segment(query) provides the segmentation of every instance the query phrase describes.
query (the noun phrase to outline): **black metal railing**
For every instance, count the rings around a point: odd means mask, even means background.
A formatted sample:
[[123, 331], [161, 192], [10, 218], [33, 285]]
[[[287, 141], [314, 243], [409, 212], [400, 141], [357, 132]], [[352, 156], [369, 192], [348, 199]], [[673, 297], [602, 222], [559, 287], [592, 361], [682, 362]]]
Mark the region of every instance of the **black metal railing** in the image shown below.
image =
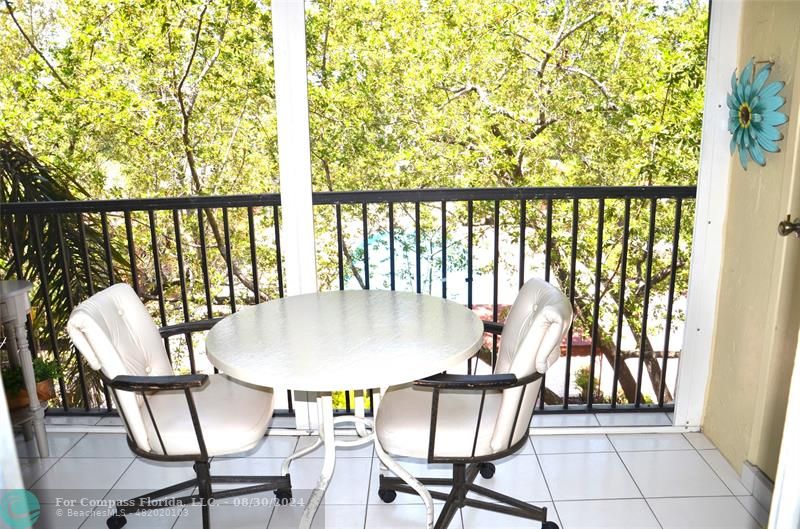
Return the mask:
[[[237, 300], [253, 303], [285, 295], [280, 249], [279, 195], [244, 196], [197, 197], [4, 204], [0, 215], [8, 234], [7, 269], [11, 276], [31, 279], [36, 284], [33, 305], [44, 309], [44, 314], [34, 314], [33, 325], [41, 349], [62, 366], [63, 376], [59, 379], [57, 406], [51, 406], [50, 412], [107, 412], [112, 410], [112, 401], [100, 377], [85, 368], [83, 359], [71, 345], [65, 330], [67, 318], [74, 305], [105, 286], [122, 281], [128, 282], [149, 306], [163, 328], [169, 330], [165, 345], [175, 366], [193, 374], [210, 366], [198, 366], [198, 349], [202, 349], [202, 332], [207, 330], [209, 323], [237, 310]], [[292, 413], [292, 394], [287, 390], [285, 411]], [[258, 258], [262, 249], [270, 256], [269, 264]]]
[[[515, 292], [528, 278], [539, 276], [560, 286], [576, 308], [576, 318], [556, 368], [545, 377], [540, 407], [543, 411], [666, 410], [672, 407], [674, 387], [668, 380], [680, 353], [673, 345], [675, 330], [680, 330], [687, 273], [695, 187], [599, 187], [406, 190], [314, 193], [320, 289], [381, 288], [424, 292], [452, 299], [484, 312], [488, 333], [485, 347], [464, 369], [471, 373], [492, 370], [501, 342], [498, 333]], [[166, 342], [173, 363], [192, 373], [211, 368], [202, 362], [201, 320], [212, 320], [236, 311], [239, 306], [283, 296], [285, 287], [280, 244], [280, 198], [278, 194], [5, 204], [0, 214], [8, 234], [4, 258], [10, 276], [30, 278], [36, 283], [34, 325], [44, 353], [58, 360], [65, 370], [53, 408], [82, 412], [111, 411], [107, 390], [69, 343], [64, 328], [71, 306], [108, 284], [124, 280], [132, 284], [163, 326], [175, 327]], [[339, 407], [351, 411], [351, 396], [344, 392]], [[286, 411], [292, 412], [291, 392], [287, 392]]]
[[[578, 187], [406, 190], [319, 193], [314, 196], [317, 232], [324, 243], [318, 243], [318, 258], [326, 253], [325, 232], [329, 230], [327, 263], [338, 272], [322, 288], [374, 288], [376, 276], [384, 281], [378, 288], [413, 290], [459, 300], [472, 308], [479, 304], [488, 305], [490, 345], [467, 370], [474, 373], [482, 364], [492, 370], [499, 349], [498, 330], [515, 291], [500, 303], [500, 280], [503, 275], [518, 288], [534, 275], [559, 284], [576, 308], [576, 320], [563, 347], [563, 376], [556, 382], [544, 382], [540, 410], [552, 411], [671, 410], [675, 387], [668, 382], [670, 360], [679, 358], [672, 336], [682, 314], [674, 315], [676, 296], [685, 301], [691, 238], [693, 202], [697, 189], [688, 185], [663, 187]], [[577, 377], [571, 366], [580, 354], [575, 331], [588, 335], [585, 354], [588, 358], [585, 389], [574, 398]], [[400, 253], [413, 255], [404, 285], [398, 276], [397, 244], [401, 239], [406, 241]], [[604, 361], [612, 371], [609, 395], [594, 389], [600, 378], [597, 369]], [[491, 279], [489, 286], [477, 300], [474, 285], [479, 272]], [[375, 264], [375, 249], [385, 249], [386, 268], [382, 271]], [[463, 284], [451, 281], [463, 265]], [[639, 347], [625, 349], [625, 335]], [[484, 242], [483, 264], [476, 249]], [[377, 244], [373, 239], [376, 234], [384, 236]], [[660, 340], [658, 347], [652, 343], [656, 335]], [[529, 263], [538, 254], [540, 263]], [[398, 220], [400, 210], [406, 221]]]

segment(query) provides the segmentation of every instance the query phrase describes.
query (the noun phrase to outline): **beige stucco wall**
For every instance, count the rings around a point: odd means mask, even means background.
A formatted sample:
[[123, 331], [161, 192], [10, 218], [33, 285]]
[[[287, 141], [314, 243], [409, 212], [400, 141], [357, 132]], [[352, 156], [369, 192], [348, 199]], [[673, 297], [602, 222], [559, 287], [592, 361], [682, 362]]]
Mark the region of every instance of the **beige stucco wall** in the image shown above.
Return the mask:
[[791, 374], [800, 324], [800, 240], [778, 237], [776, 229], [779, 221], [789, 212], [800, 218], [800, 85], [800, 0], [744, 0], [739, 58], [740, 69], [751, 57], [775, 60], [770, 80], [781, 79], [788, 83], [782, 94], [788, 100], [782, 111], [789, 114], [789, 123], [781, 128], [785, 138], [781, 143], [782, 153], [768, 155], [766, 167], [761, 168], [751, 162], [746, 173], [736, 162], [730, 174], [730, 192], [724, 238], [717, 321], [715, 327], [708, 392], [703, 427], [705, 432], [738, 471], [747, 459], [774, 479], [776, 469]]

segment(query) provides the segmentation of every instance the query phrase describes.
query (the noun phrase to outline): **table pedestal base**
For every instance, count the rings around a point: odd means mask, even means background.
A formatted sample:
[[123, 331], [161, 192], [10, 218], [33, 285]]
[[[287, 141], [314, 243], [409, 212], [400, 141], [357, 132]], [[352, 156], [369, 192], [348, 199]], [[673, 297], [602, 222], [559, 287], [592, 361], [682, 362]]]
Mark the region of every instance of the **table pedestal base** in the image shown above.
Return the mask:
[[[427, 489], [383, 450], [375, 434], [370, 421], [362, 416], [352, 416], [334, 417], [331, 393], [317, 395], [317, 403], [319, 418], [319, 438], [309, 446], [293, 453], [282, 462], [281, 475], [288, 474], [291, 461], [312, 452], [320, 446], [324, 446], [324, 462], [318, 482], [310, 497], [302, 515], [299, 526], [300, 529], [310, 529], [316, 514], [331, 480], [335, 466], [336, 447], [354, 447], [373, 442], [376, 453], [382, 464], [409, 485], [422, 499], [426, 508], [426, 529], [433, 529], [433, 500]], [[360, 437], [354, 440], [337, 440], [335, 436], [334, 425], [343, 422], [350, 422], [355, 424]]]

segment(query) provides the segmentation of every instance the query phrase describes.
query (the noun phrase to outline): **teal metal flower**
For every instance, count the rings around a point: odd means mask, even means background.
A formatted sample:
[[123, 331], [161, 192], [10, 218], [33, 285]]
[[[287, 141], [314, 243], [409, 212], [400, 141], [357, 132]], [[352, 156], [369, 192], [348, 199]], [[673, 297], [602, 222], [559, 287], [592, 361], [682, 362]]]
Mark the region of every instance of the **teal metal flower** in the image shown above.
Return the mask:
[[782, 80], [766, 84], [773, 64], [768, 62], [754, 76], [754, 62], [752, 58], [743, 70], [737, 82], [735, 70], [731, 79], [731, 92], [727, 97], [727, 105], [729, 109], [728, 129], [732, 136], [730, 144], [731, 156], [738, 149], [739, 157], [742, 167], [747, 170], [748, 157], [763, 167], [766, 162], [763, 151], [780, 152], [777, 144], [783, 137], [776, 127], [788, 121], [786, 114], [777, 111], [785, 104], [785, 99], [779, 95], [785, 84]]

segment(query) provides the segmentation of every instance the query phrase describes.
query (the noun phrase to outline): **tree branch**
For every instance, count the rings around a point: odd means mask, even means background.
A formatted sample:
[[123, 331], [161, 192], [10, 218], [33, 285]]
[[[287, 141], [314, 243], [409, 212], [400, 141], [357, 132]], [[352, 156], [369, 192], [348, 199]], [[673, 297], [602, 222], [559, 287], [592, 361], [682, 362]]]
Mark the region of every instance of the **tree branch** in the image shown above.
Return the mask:
[[598, 89], [602, 93], [606, 100], [606, 105], [609, 110], [617, 110], [618, 108], [616, 104], [612, 100], [612, 96], [603, 83], [587, 71], [577, 67], [559, 67], [564, 71], [580, 75], [590, 80]]
[[568, 2], [565, 6], [565, 10], [559, 31], [554, 38], [552, 46], [548, 49], [541, 49], [544, 54], [536, 75], [541, 79], [543, 76], [548, 63], [562, 43], [574, 33], [581, 28], [595, 19], [599, 15], [595, 13], [591, 15], [565, 30], [567, 19], [569, 15]]
[[9, 14], [16, 27], [29, 45], [33, 50], [45, 63], [54, 76], [64, 88], [70, 88], [69, 84], [65, 82], [63, 78], [59, 74], [54, 66], [50, 62], [40, 49], [36, 46], [32, 39], [26, 33], [15, 16], [13, 8], [9, 0], [4, 0]]
[[486, 89], [478, 85], [468, 83], [462, 87], [456, 88], [449, 88], [440, 85], [437, 87], [453, 94], [440, 108], [459, 98], [467, 95], [473, 93], [477, 94], [479, 101], [493, 114], [498, 114], [523, 124], [541, 126], [540, 122], [521, 116], [502, 106], [496, 104], [492, 102]]
[[[195, 32], [192, 51], [182, 76], [176, 88], [180, 100], [182, 101], [182, 94], [183, 86], [189, 74], [197, 52], [199, 45], [199, 43], [204, 17], [209, 4], [205, 4], [200, 13], [197, 27]], [[181, 101], [181, 105], [183, 108], [183, 104]]]

